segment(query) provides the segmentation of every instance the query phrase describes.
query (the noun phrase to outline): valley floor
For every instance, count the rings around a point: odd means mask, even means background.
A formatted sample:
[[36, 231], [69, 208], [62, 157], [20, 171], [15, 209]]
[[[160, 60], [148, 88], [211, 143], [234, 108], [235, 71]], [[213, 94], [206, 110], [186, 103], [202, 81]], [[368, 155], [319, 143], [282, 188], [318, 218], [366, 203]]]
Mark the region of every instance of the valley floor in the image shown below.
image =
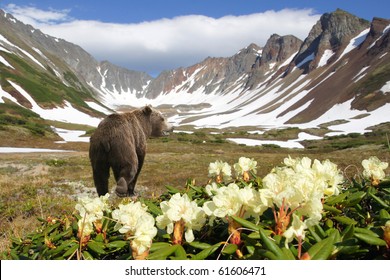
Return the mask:
[[[51, 145], [50, 148], [70, 150], [72, 152], [0, 153], [0, 252], [6, 252], [10, 244], [10, 237], [22, 237], [40, 224], [36, 217], [46, 218], [50, 216], [54, 217], [68, 213], [72, 213], [78, 197], [84, 194], [96, 196], [88, 155], [88, 143], [73, 143]], [[188, 179], [195, 180], [198, 186], [205, 186], [208, 181], [208, 164], [217, 160], [227, 161], [231, 166], [242, 156], [252, 158], [258, 162], [257, 175], [262, 178], [274, 167], [280, 164], [286, 156], [299, 157], [307, 156], [311, 158], [320, 160], [329, 159], [338, 165], [349, 179], [362, 171], [361, 160], [375, 155], [383, 161], [390, 162], [390, 149], [384, 144], [374, 144], [342, 149], [317, 148], [307, 149], [286, 149], [272, 146], [254, 147], [245, 146], [223, 141], [206, 141], [197, 139], [208, 135], [187, 136], [182, 134], [182, 139], [176, 135], [170, 138], [150, 140], [144, 166], [140, 175], [136, 189], [139, 195], [156, 197], [165, 191], [165, 186], [169, 185], [180, 188], [184, 187]], [[112, 187], [115, 183], [111, 175], [110, 186]], [[0, 254], [0, 258], [6, 258], [6, 254]]]

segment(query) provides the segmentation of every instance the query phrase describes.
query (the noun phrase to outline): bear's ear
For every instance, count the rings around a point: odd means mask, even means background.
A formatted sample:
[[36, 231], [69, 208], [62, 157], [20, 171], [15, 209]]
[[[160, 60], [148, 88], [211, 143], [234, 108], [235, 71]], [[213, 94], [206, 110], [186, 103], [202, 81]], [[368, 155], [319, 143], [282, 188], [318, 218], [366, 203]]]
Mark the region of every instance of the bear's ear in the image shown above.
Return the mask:
[[152, 112], [152, 108], [149, 106], [145, 106], [142, 110], [145, 115], [150, 115]]

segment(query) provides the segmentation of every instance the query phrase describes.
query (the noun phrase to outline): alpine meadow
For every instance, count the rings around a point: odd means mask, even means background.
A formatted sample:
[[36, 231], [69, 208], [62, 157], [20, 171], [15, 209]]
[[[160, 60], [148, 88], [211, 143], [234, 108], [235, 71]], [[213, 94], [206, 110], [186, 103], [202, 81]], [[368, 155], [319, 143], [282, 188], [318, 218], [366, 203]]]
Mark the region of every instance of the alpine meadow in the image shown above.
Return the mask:
[[[264, 47], [251, 43], [230, 57], [209, 57], [191, 66], [165, 70], [155, 77], [143, 72], [123, 68], [106, 61], [100, 62], [78, 45], [45, 34], [0, 9], [0, 258], [6, 260], [85, 260], [325, 260], [390, 260], [390, 19], [374, 18], [370, 22], [338, 8], [333, 12], [323, 14], [304, 40], [289, 34], [271, 34]], [[94, 185], [89, 155], [90, 139], [102, 119], [115, 112], [126, 112], [147, 105], [161, 112], [174, 128], [172, 133], [147, 140], [146, 154], [133, 196], [122, 198], [115, 194], [116, 184], [112, 170], [109, 179], [109, 194], [98, 196]]]

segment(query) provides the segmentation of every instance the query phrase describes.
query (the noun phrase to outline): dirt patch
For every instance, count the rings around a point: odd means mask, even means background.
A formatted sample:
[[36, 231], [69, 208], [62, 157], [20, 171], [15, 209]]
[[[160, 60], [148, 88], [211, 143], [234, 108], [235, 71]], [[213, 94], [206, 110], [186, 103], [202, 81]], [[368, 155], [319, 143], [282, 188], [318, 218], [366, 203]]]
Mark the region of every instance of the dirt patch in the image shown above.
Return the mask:
[[2, 163], [4, 164], [0, 164], [0, 169], [1, 173], [14, 173], [14, 175], [27, 176], [38, 176], [47, 175], [49, 171], [49, 166], [45, 164], [37, 164], [33, 165], [18, 163]]

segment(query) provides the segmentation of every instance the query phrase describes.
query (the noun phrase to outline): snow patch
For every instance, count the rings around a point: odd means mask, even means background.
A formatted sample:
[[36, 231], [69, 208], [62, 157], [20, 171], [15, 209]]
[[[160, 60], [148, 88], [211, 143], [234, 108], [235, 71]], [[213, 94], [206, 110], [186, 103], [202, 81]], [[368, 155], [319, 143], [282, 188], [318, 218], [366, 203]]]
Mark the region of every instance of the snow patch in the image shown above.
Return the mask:
[[47, 153], [56, 152], [54, 153], [61, 152], [73, 152], [70, 150], [63, 150], [51, 149], [33, 148], [25, 148], [7, 147], [0, 147], [0, 153], [40, 153], [44, 152]]
[[381, 86], [383, 87], [379, 90], [384, 93], [389, 93], [390, 91], [390, 81], [387, 81], [389, 82], [385, 82], [387, 83], [383, 86]]
[[[46, 70], [46, 68], [34, 57], [29, 53], [21, 48], [15, 45], [9, 41], [3, 36], [0, 33], [0, 41], [2, 41], [8, 45], [17, 49], [34, 62], [41, 67]], [[3, 46], [4, 44], [0, 42]]]
[[52, 125], [52, 130], [60, 136], [63, 140], [64, 141], [56, 141], [56, 143], [78, 142], [89, 142], [89, 138], [91, 137], [83, 137], [81, 136], [85, 134], [85, 131], [77, 130], [70, 130], [59, 128], [53, 127]]
[[296, 68], [299, 68], [306, 63], [313, 60], [314, 58], [314, 53], [313, 53], [309, 55], [297, 65], [296, 64]]
[[360, 45], [365, 39], [370, 30], [370, 28], [363, 30], [362, 32], [355, 37], [351, 39], [349, 43], [340, 56], [337, 61], [339, 61], [343, 56], [351, 51]]
[[334, 55], [334, 52], [331, 50], [327, 50], [329, 49], [325, 50], [319, 62], [318, 67], [321, 67], [326, 65], [328, 60]]
[[0, 63], [1, 63], [10, 68], [15, 69], [8, 61], [1, 56], [0, 57]]
[[367, 74], [362, 74], [371, 66], [368, 66], [364, 67], [360, 70], [358, 74], [355, 75], [352, 79], [354, 83], [355, 83], [364, 77]]
[[304, 146], [294, 140], [283, 141], [269, 140], [261, 140], [242, 138], [227, 138], [228, 141], [234, 142], [238, 144], [243, 144], [249, 146], [254, 146], [271, 145], [275, 145], [279, 146], [283, 148], [304, 148]]
[[84, 102], [91, 108], [95, 110], [103, 113], [107, 115], [112, 113], [113, 112], [104, 107], [100, 105], [95, 102], [89, 101]]
[[41, 108], [29, 94], [21, 87], [12, 81], [8, 80], [9, 83], [20, 93], [29, 101], [32, 106], [31, 110], [41, 116], [43, 119], [60, 121], [64, 122], [71, 123], [83, 124], [93, 126], [97, 126], [101, 120], [97, 118], [93, 117], [76, 109], [67, 101], [63, 102], [65, 103], [64, 107], [58, 107], [51, 109], [45, 109]]

